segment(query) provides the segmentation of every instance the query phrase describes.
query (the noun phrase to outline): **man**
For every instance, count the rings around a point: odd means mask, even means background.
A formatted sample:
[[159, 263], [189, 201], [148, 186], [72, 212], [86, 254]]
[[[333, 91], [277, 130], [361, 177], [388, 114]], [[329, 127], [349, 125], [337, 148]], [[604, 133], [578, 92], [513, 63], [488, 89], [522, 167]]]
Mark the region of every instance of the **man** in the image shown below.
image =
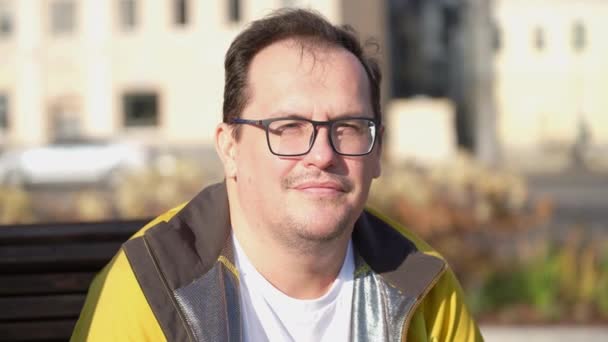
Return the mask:
[[216, 147], [224, 168], [226, 182], [208, 187], [187, 204], [162, 215], [134, 236], [94, 281], [72, 340], [89, 340], [290, 341], [481, 341], [481, 336], [466, 307], [458, 283], [444, 261], [424, 243], [364, 207], [372, 179], [379, 177], [383, 129], [380, 109], [379, 70], [352, 33], [332, 25], [318, 15], [304, 10], [285, 10], [253, 23], [234, 40], [225, 58], [226, 75], [223, 122], [216, 128]]

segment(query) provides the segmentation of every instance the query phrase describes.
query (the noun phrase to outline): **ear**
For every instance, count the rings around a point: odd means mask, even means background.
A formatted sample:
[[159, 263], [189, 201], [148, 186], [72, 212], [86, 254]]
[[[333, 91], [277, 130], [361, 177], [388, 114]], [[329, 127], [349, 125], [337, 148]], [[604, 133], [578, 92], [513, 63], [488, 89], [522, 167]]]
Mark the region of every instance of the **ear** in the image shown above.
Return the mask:
[[381, 174], [381, 169], [382, 153], [384, 138], [384, 126], [382, 125], [379, 130], [376, 144], [377, 144], [376, 148], [374, 159], [375, 157], [374, 163], [373, 176], [374, 180], [375, 178], [379, 178]]
[[232, 179], [236, 178], [237, 164], [235, 159], [237, 147], [237, 142], [233, 136], [232, 127], [225, 123], [221, 123], [216, 127], [215, 134], [215, 145], [216, 151], [222, 162], [224, 170], [225, 176], [228, 179]]

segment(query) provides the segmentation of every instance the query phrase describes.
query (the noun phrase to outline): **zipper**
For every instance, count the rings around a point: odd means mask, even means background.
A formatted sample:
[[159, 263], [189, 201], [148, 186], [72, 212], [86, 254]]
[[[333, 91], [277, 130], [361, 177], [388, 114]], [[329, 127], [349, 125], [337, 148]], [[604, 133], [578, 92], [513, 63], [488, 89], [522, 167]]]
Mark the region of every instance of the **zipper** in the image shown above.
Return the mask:
[[417, 309], [421, 303], [423, 298], [425, 298], [429, 291], [434, 287], [441, 277], [445, 272], [447, 268], [447, 263], [444, 263], [443, 267], [437, 275], [433, 279], [425, 289], [414, 304], [408, 315], [406, 317], [402, 329], [402, 336], [401, 341], [406, 342], [407, 338], [407, 333], [409, 329], [409, 325], [411, 324], [411, 320]]
[[185, 325], [186, 320], [179, 308], [179, 306], [171, 292], [165, 278], [161, 272], [156, 259], [149, 246], [145, 234], [143, 237], [143, 241], [147, 251], [151, 259], [154, 266], [155, 270], [160, 278], [164, 288], [172, 303], [176, 311], [180, 317], [180, 320], [188, 336], [188, 341], [195, 341], [189, 328]]

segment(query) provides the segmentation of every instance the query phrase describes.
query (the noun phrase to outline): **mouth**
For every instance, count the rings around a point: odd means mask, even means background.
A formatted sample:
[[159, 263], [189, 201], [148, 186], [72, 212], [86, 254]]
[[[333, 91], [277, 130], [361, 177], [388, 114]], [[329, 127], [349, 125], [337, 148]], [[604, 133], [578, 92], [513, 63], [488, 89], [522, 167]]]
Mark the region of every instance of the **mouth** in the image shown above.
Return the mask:
[[322, 182], [314, 181], [309, 182], [305, 182], [298, 185], [292, 188], [305, 193], [321, 195], [333, 195], [340, 194], [345, 192], [345, 187], [338, 182], [330, 181]]

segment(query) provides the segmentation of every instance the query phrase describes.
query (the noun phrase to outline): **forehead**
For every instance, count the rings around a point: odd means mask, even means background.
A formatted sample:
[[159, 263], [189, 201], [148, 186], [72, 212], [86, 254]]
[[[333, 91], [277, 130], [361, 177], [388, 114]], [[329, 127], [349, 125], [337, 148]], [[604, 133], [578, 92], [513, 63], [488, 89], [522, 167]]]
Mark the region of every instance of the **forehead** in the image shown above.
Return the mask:
[[[276, 107], [283, 105], [309, 111], [321, 110], [330, 112], [345, 111], [371, 112], [369, 80], [361, 63], [354, 55], [345, 49], [339, 47], [289, 40], [283, 40], [275, 43], [261, 50], [253, 59], [250, 66], [248, 76], [248, 85], [251, 104], [255, 106]], [[262, 110], [268, 110], [268, 108], [256, 108]]]

